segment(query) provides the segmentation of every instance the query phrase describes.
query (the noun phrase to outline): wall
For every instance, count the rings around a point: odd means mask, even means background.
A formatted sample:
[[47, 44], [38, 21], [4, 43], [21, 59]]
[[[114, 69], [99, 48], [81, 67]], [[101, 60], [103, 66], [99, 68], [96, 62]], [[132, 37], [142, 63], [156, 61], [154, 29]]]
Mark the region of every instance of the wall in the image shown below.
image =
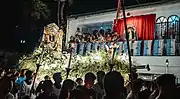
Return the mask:
[[[98, 23], [102, 22], [113, 21], [116, 15], [116, 11], [111, 11], [113, 12], [109, 12], [97, 14], [90, 15], [79, 17], [75, 19], [76, 18], [69, 18], [67, 24], [68, 25], [67, 28], [66, 43], [67, 45], [67, 41], [69, 41], [70, 36], [75, 35], [75, 32], [78, 26], [85, 24]], [[157, 18], [161, 16], [163, 16], [167, 17], [171, 15], [179, 15], [180, 17], [180, 12], [179, 10], [180, 6], [180, 2], [176, 3], [165, 4], [157, 5], [151, 5], [144, 7], [140, 7], [131, 9], [127, 9], [126, 12], [126, 13], [130, 12], [129, 13], [134, 16], [150, 14], [156, 14], [156, 16]]]
[[141, 69], [136, 72], [141, 73], [148, 73], [152, 74], [150, 73], [161, 74], [166, 73], [166, 59], [170, 60], [169, 61], [169, 73], [174, 74], [178, 77], [180, 83], [180, 56], [132, 56], [132, 60], [136, 63], [140, 65], [145, 65], [149, 64], [151, 70], [149, 71], [148, 71], [145, 69]]

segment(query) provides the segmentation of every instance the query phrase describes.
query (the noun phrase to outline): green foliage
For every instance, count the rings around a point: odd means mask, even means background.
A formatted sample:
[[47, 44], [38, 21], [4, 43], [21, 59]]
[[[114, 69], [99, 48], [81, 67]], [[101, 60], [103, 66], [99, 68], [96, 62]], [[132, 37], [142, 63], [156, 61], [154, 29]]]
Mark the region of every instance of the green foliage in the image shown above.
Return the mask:
[[[75, 56], [72, 63], [72, 68], [71, 66], [72, 70], [70, 76], [73, 77], [83, 77], [87, 72], [91, 72], [95, 73], [101, 70], [107, 72], [110, 70], [110, 66], [109, 65], [110, 61], [110, 57], [109, 57], [108, 53], [102, 50], [98, 52], [89, 53], [88, 55], [84, 56], [78, 56], [80, 55]], [[121, 58], [120, 56], [116, 56], [114, 59], [113, 64], [114, 62], [114, 70], [121, 72], [122, 75], [125, 75], [129, 73], [129, 65], [127, 61], [122, 59]]]
[[37, 48], [33, 53], [26, 55], [23, 56], [20, 61], [21, 62], [20, 69], [29, 69], [35, 71], [36, 69], [36, 64], [41, 64], [41, 66], [38, 73], [39, 76], [44, 77], [46, 75], [52, 76], [54, 72], [59, 72], [59, 71], [63, 73], [61, 74], [65, 74], [62, 66], [64, 65], [65, 61], [66, 60], [62, 57], [59, 57], [62, 55], [56, 55], [57, 53], [50, 49], [44, 48], [45, 49], [40, 48]]
[[[42, 77], [43, 77], [46, 75], [52, 76], [54, 72], [62, 72], [63, 78], [65, 78], [66, 74], [65, 68], [68, 66], [69, 59], [70, 55], [69, 54], [65, 55], [61, 55], [60, 53], [57, 53], [52, 50], [45, 48], [44, 50], [41, 48], [37, 48], [34, 52], [34, 53], [22, 57], [21, 61], [22, 63], [20, 67], [22, 70], [22, 68], [25, 69], [26, 68], [35, 71], [36, 67], [36, 64], [39, 63], [42, 65], [40, 68], [38, 75]], [[101, 50], [101, 51], [89, 53], [85, 56], [77, 55], [73, 55], [71, 62], [71, 71], [69, 77], [73, 79], [74, 78], [79, 77], [83, 77], [87, 72], [91, 72], [95, 73], [98, 71], [102, 70], [106, 72], [107, 72], [110, 70], [109, 61], [110, 60], [109, 56], [106, 51]], [[129, 66], [127, 61], [118, 56], [116, 56], [114, 60], [114, 70], [120, 71], [122, 75], [127, 75], [129, 72]], [[27, 58], [25, 59], [23, 61], [23, 58]], [[127, 77], [126, 79], [128, 79]], [[60, 55], [57, 55], [58, 54]]]
[[26, 1], [23, 1], [21, 6], [23, 7], [19, 10], [22, 10], [23, 11], [22, 13], [23, 19], [24, 17], [27, 21], [28, 18], [35, 20], [40, 20], [40, 19], [42, 20], [47, 19], [50, 15], [50, 9], [49, 11], [48, 7], [43, 1], [39, 0], [30, 0]]
[[32, 14], [30, 15], [36, 19], [36, 20], [41, 19], [46, 19], [50, 16], [50, 12], [46, 4], [44, 3], [40, 0], [33, 0], [32, 3], [32, 9], [30, 14]]

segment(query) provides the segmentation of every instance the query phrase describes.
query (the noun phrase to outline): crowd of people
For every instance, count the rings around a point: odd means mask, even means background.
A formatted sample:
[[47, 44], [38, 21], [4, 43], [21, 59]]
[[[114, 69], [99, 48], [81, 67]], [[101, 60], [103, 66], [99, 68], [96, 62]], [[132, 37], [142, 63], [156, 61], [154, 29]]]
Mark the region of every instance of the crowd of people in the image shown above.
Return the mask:
[[75, 34], [75, 36], [71, 36], [70, 39], [69, 43], [82, 43], [97, 42], [95, 41], [100, 42], [116, 42], [122, 40], [122, 36], [121, 38], [120, 35], [116, 32], [111, 32], [110, 28], [109, 30], [108, 28], [106, 31], [102, 29], [100, 31], [96, 30], [93, 31], [93, 33], [84, 33], [80, 31], [80, 28], [77, 28], [77, 30]]
[[33, 85], [34, 78], [36, 74], [29, 70], [24, 69], [19, 72], [14, 69], [1, 69], [0, 88], [0, 99], [179, 99], [180, 97], [180, 85], [176, 84], [176, 78], [174, 75], [170, 74], [163, 74], [153, 81], [147, 81], [140, 79], [136, 73], [132, 73], [131, 77], [132, 79], [129, 83], [125, 83], [123, 78], [120, 72], [114, 71], [106, 73], [104, 71], [100, 71], [96, 73], [96, 75], [90, 72], [85, 75], [84, 79], [80, 78], [78, 78], [74, 81], [70, 79], [63, 80], [60, 72], [54, 74], [52, 78], [48, 76], [48, 75], [43, 78], [45, 79], [41, 81], [37, 84]]
[[[126, 40], [126, 35], [125, 30], [123, 34], [123, 35], [120, 36], [117, 31], [112, 32], [111, 29], [104, 30], [102, 29], [98, 31], [99, 30], [94, 30], [93, 33], [84, 33], [79, 29], [81, 28], [77, 28], [76, 33], [75, 31], [75, 36], [71, 36], [69, 42], [70, 43], [87, 43], [92, 42], [90, 43], [95, 42], [115, 42], [122, 41]], [[129, 36], [128, 37], [130, 41], [133, 41], [138, 40], [136, 29], [133, 27], [128, 27], [128, 32]]]

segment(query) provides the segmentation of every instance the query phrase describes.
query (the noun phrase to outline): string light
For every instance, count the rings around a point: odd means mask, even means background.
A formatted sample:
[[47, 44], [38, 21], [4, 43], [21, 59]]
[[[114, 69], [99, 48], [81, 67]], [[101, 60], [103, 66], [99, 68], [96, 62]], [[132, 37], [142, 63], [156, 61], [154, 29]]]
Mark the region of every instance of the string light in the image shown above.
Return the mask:
[[20, 43], [23, 44], [27, 42], [25, 40], [21, 40]]

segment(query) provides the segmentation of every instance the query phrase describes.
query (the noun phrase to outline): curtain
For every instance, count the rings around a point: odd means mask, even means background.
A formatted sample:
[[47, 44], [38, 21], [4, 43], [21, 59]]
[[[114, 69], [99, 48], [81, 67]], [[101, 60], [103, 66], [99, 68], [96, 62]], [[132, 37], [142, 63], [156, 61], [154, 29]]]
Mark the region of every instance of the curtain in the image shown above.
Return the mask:
[[[127, 26], [129, 27], [133, 26], [136, 30], [137, 36], [139, 41], [140, 40], [153, 40], [154, 38], [155, 27], [155, 23], [156, 15], [154, 14], [149, 14], [151, 15], [147, 15], [135, 16], [127, 18]], [[117, 25], [113, 27], [114, 31], [116, 31], [121, 35], [119, 36], [123, 37], [123, 35], [125, 32], [124, 27], [124, 23], [123, 19], [118, 19], [117, 22]], [[116, 23], [116, 20], [114, 20], [115, 21]]]

